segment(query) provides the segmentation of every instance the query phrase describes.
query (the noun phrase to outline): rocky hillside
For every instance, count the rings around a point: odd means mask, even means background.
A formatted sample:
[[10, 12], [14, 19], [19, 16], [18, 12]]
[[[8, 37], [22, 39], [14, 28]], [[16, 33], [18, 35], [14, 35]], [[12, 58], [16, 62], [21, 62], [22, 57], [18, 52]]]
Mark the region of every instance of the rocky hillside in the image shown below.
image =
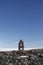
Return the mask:
[[[43, 65], [43, 49], [31, 49], [33, 50], [29, 50], [19, 51], [7, 51], [3, 52], [5, 51], [1, 52], [0, 50], [0, 65], [20, 65], [21, 62], [21, 65], [39, 65]], [[24, 59], [26, 60], [23, 60], [23, 63], [21, 59], [17, 59], [19, 60], [15, 59], [20, 56], [23, 56], [24, 55], [29, 57]], [[17, 62], [16, 63], [16, 61], [17, 61]], [[27, 63], [28, 64], [26, 64], [26, 63]]]

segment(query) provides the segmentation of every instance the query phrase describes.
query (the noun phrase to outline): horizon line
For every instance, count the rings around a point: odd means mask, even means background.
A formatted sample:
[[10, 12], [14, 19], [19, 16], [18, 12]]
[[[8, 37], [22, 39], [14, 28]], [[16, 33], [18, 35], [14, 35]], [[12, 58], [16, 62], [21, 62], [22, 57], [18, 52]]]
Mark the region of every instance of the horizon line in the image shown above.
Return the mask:
[[[9, 51], [18, 50], [18, 48], [0, 48], [0, 51]], [[28, 50], [37, 49], [43, 49], [43, 48], [24, 48], [24, 50]]]

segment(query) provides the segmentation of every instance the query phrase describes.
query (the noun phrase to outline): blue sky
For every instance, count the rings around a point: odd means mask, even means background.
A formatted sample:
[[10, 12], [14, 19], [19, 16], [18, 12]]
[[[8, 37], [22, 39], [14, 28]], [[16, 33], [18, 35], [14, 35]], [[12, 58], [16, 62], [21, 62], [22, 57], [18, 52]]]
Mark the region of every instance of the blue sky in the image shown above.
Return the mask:
[[17, 48], [18, 42], [21, 38], [24, 42], [25, 46], [25, 47], [32, 48], [43, 47], [43, 1], [41, 0], [0, 0], [0, 48]]

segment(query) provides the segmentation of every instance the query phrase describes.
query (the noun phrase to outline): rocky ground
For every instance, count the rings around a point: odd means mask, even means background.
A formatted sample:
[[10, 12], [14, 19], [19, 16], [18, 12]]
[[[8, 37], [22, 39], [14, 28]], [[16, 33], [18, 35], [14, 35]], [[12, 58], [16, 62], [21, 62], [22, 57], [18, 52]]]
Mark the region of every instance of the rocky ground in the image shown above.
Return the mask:
[[[0, 50], [0, 65], [43, 65], [43, 49], [31, 49], [33, 50], [29, 50], [19, 51], [9, 51], [1, 52]], [[25, 60], [21, 59], [23, 60], [19, 59], [17, 60], [16, 58], [20, 56], [22, 56], [23, 55], [28, 56], [28, 58], [23, 59]]]

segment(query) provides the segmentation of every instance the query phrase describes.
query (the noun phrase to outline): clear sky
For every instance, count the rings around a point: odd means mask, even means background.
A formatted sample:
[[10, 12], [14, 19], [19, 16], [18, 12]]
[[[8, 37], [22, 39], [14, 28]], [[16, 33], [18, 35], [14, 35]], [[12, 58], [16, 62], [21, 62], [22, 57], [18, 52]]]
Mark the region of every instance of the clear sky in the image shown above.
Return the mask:
[[0, 0], [0, 48], [17, 48], [18, 42], [21, 38], [24, 42], [25, 46], [26, 47], [30, 48], [31, 47], [32, 48], [43, 47], [43, 0]]

